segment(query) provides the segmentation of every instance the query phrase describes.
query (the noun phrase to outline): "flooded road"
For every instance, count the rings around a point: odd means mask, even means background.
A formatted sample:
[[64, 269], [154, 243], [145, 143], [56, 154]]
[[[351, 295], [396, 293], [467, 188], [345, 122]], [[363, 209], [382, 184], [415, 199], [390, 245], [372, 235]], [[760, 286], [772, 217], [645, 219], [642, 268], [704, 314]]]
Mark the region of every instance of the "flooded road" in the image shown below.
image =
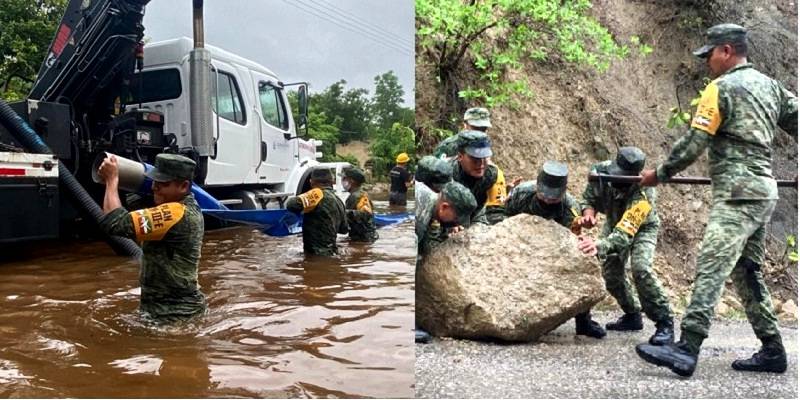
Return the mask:
[[[138, 315], [138, 264], [115, 256], [103, 242], [50, 246], [0, 264], [0, 397], [414, 397], [413, 298], [415, 247], [412, 221], [379, 229], [380, 239], [374, 244], [351, 244], [340, 235], [340, 255], [334, 259], [302, 255], [302, 237], [274, 238], [246, 226], [205, 233], [199, 280], [210, 305], [207, 314], [185, 325], [154, 327]], [[375, 202], [377, 212], [385, 212], [386, 202]]]

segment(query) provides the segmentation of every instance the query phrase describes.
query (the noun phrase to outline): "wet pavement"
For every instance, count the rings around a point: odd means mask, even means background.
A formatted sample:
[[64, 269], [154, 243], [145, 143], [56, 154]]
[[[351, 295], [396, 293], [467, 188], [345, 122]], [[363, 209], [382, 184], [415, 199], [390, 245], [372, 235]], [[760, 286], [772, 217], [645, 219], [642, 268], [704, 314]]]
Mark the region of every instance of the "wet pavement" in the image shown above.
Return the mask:
[[[378, 230], [381, 237], [375, 244], [351, 244], [340, 235], [340, 257], [304, 257], [301, 237], [273, 238], [246, 226], [205, 233], [199, 280], [210, 306], [207, 314], [186, 324], [165, 327], [152, 325], [138, 314], [138, 264], [115, 256], [103, 242], [60, 244], [18, 249], [30, 252], [0, 261], [0, 397], [412, 397], [414, 393], [414, 351], [412, 344], [415, 243], [411, 221]], [[377, 212], [385, 212], [386, 202], [375, 202]]]
[[[788, 371], [783, 374], [742, 372], [731, 370], [730, 365], [735, 359], [748, 357], [761, 346], [746, 321], [716, 321], [702, 349], [697, 369], [691, 378], [681, 378], [665, 368], [656, 367], [644, 362], [635, 354], [634, 345], [646, 342], [655, 329], [651, 322], [645, 322], [645, 330], [637, 332], [611, 332], [602, 340], [574, 335], [574, 321], [569, 321], [533, 344], [504, 344], [448, 339], [435, 339], [431, 344], [416, 344], [416, 396], [420, 398], [798, 398], [797, 327], [781, 329], [789, 360]], [[593, 313], [594, 319], [604, 324], [615, 319], [615, 315]]]

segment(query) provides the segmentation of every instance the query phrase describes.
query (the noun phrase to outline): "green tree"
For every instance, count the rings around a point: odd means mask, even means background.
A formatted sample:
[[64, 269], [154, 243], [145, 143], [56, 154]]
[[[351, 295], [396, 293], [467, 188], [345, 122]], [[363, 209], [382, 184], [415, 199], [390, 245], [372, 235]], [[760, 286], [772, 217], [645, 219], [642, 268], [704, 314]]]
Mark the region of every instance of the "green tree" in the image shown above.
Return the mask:
[[373, 176], [381, 180], [385, 180], [389, 171], [395, 162], [395, 157], [400, 153], [406, 152], [412, 159], [410, 165], [415, 165], [414, 158], [416, 146], [414, 131], [410, 128], [399, 123], [395, 122], [389, 130], [378, 130], [373, 139], [370, 149], [370, 153], [372, 157], [373, 169]]
[[375, 86], [375, 91], [372, 99], [371, 110], [373, 117], [373, 121], [377, 129], [385, 131], [391, 130], [394, 123], [400, 121], [402, 114], [402, 107], [404, 91], [396, 75], [391, 70], [374, 78]]
[[[587, 14], [591, 6], [590, 0], [574, 0], [564, 1], [541, 0], [416, 0], [418, 57], [432, 63], [442, 96], [441, 114], [435, 117], [439, 128], [454, 128], [459, 119], [457, 115], [470, 100], [491, 108], [501, 105], [515, 106], [517, 97], [529, 97], [533, 94], [524, 78], [513, 79], [507, 76], [509, 70], [519, 68], [529, 61], [560, 61], [579, 66], [584, 65], [603, 71], [608, 68], [612, 60], [628, 56], [628, 47], [617, 43], [608, 30]], [[466, 83], [464, 67], [470, 67], [480, 79]], [[501, 40], [486, 39], [490, 29]]]
[[16, 100], [25, 97], [29, 92], [41, 64], [45, 57], [58, 25], [66, 7], [67, 0], [1, 0], [0, 5], [0, 97], [9, 100]]

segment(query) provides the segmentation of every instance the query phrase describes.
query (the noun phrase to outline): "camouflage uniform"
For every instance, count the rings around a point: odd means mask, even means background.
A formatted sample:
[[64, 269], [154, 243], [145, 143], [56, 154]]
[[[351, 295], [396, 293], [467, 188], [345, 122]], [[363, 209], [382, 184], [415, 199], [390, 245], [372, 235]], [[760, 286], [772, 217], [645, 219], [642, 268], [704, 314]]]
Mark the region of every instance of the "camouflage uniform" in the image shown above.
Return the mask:
[[[141, 310], [162, 321], [186, 318], [203, 312], [206, 306], [205, 297], [199, 289], [198, 278], [198, 267], [204, 230], [203, 215], [194, 197], [190, 192], [179, 202], [166, 203], [150, 208], [130, 212], [120, 207], [103, 216], [100, 222], [101, 229], [109, 235], [123, 236], [143, 243], [140, 275], [141, 295]], [[159, 154], [156, 159], [155, 169], [147, 172], [150, 178], [159, 181], [181, 179], [192, 180], [195, 162], [187, 158], [171, 154]]]
[[[374, 242], [378, 237], [374, 221], [373, 205], [369, 198], [367, 192], [359, 188], [350, 193], [345, 203], [345, 207], [349, 226], [349, 233], [351, 241], [370, 242]], [[363, 180], [363, 174], [359, 172]]]
[[458, 135], [455, 135], [448, 137], [441, 141], [434, 150], [433, 156], [440, 159], [448, 159], [456, 156], [458, 152]]
[[430, 156], [425, 156], [418, 162], [415, 177], [416, 181], [423, 183], [435, 192], [439, 192], [442, 186], [452, 180], [452, 167], [447, 161]]
[[436, 204], [440, 197], [444, 196], [455, 209], [458, 218], [457, 224], [467, 228], [470, 223], [469, 216], [476, 207], [475, 199], [471, 195], [467, 188], [455, 182], [450, 182], [442, 186], [441, 194], [434, 192], [424, 184], [416, 183], [415, 188], [415, 201], [416, 205], [415, 220], [415, 230], [417, 238], [417, 268], [421, 259], [426, 255], [437, 245], [447, 239], [447, 231], [435, 217]]
[[[642, 309], [652, 321], [671, 321], [672, 313], [668, 300], [660, 283], [652, 269], [652, 264], [660, 223], [656, 207], [656, 191], [652, 188], [640, 188], [637, 184], [621, 190], [613, 188], [608, 182], [587, 184], [581, 203], [581, 211], [590, 208], [606, 214], [607, 219], [602, 229], [601, 238], [597, 244], [598, 256], [603, 262], [603, 275], [607, 289], [612, 295], [626, 314], [638, 314]], [[609, 160], [592, 166], [592, 172], [609, 174], [613, 161]], [[629, 257], [635, 286], [639, 299], [634, 294], [625, 273], [625, 266]]]
[[344, 234], [348, 233], [347, 219], [344, 205], [331, 187], [319, 187], [310, 190], [300, 195], [287, 199], [286, 208], [291, 211], [304, 214], [303, 223], [303, 236], [304, 252], [324, 256], [334, 256], [338, 251], [336, 243], [337, 233]]
[[700, 343], [707, 336], [711, 318], [728, 276], [732, 278], [754, 332], [762, 341], [780, 337], [770, 295], [759, 268], [765, 261], [766, 227], [778, 198], [777, 186], [772, 174], [771, 163], [772, 143], [776, 127], [780, 127], [793, 136], [797, 135], [797, 98], [776, 81], [755, 70], [750, 63], [746, 63], [732, 68], [710, 83], [703, 92], [689, 132], [675, 143], [667, 161], [657, 168], [658, 181], [664, 181], [687, 167], [708, 148], [713, 202], [697, 262], [697, 270], [692, 297], [681, 326], [683, 332], [694, 334]]
[[580, 215], [578, 211], [580, 205], [576, 199], [568, 193], [565, 193], [563, 200], [554, 207], [548, 208], [536, 199], [537, 193], [536, 181], [527, 181], [519, 184], [510, 194], [505, 206], [505, 212], [507, 216], [511, 216], [523, 213], [539, 216], [548, 220], [552, 220], [565, 227], [571, 229], [572, 233], [580, 234], [580, 224], [579, 226]]
[[[494, 224], [503, 220], [505, 216], [506, 186], [502, 172], [496, 165], [489, 163], [486, 167], [484, 174], [481, 178], [475, 178], [464, 172], [456, 158], [450, 161], [453, 171], [453, 180], [462, 184], [470, 190], [477, 202], [479, 208], [472, 214], [471, 221], [475, 223]], [[485, 133], [476, 131], [461, 131], [459, 135], [459, 148], [468, 155], [478, 158], [486, 158], [492, 155], [488, 137]]]

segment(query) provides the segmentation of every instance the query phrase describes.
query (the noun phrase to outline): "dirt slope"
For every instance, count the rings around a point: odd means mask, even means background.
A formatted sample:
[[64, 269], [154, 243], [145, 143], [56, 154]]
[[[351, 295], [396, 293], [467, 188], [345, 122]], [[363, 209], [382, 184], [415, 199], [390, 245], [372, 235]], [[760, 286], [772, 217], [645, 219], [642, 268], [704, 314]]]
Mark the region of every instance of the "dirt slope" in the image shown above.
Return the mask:
[[[495, 154], [492, 160], [504, 170], [507, 177], [519, 175], [532, 180], [545, 159], [566, 161], [570, 167], [570, 192], [580, 194], [585, 184], [584, 177], [593, 163], [613, 155], [618, 147], [635, 144], [649, 155], [648, 168], [665, 159], [673, 142], [684, 133], [684, 129], [666, 129], [669, 110], [676, 105], [676, 92], [684, 106], [703, 86], [702, 79], [706, 74], [705, 64], [691, 56], [691, 50], [701, 45], [703, 31], [710, 25], [723, 22], [739, 23], [751, 29], [750, 61], [760, 70], [780, 80], [797, 93], [797, 5], [792, 1], [666, 1], [601, 0], [593, 2], [593, 14], [622, 42], [635, 35], [655, 49], [648, 57], [633, 53], [628, 59], [616, 62], [603, 74], [567, 66], [556, 62], [528, 64], [524, 69], [511, 73], [526, 78], [536, 95], [516, 110], [505, 107], [491, 110], [494, 128], [490, 131]], [[682, 186], [661, 186], [659, 190], [659, 209], [662, 225], [655, 265], [678, 309], [685, 305], [694, 274], [695, 258], [709, 210], [710, 192], [709, 188]], [[797, 266], [784, 259], [786, 235], [797, 233], [797, 191], [781, 188], [781, 198], [769, 227], [769, 260], [766, 270], [769, 284], [778, 303], [797, 298]], [[425, 54], [418, 52], [417, 69], [417, 126], [423, 127], [434, 118], [442, 94], [435, 81]], [[791, 179], [797, 175], [797, 140], [780, 132], [775, 142], [774, 171], [776, 178]], [[682, 175], [708, 175], [704, 156]], [[464, 87], [476, 76], [468, 65], [458, 72]], [[418, 133], [423, 151], [434, 142], [422, 127]], [[729, 292], [724, 298], [731, 312], [740, 308]]]

